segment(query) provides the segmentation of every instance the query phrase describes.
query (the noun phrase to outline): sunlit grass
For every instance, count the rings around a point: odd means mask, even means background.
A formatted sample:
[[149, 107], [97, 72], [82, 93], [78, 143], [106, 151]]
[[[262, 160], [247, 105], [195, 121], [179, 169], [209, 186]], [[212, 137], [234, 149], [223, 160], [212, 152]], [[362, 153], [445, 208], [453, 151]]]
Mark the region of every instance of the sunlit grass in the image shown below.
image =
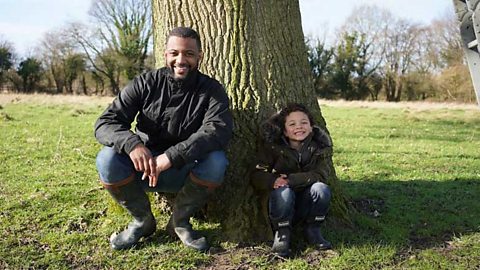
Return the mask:
[[168, 217], [155, 208], [159, 229], [154, 236], [142, 242], [139, 248], [118, 252], [112, 251], [108, 244], [108, 235], [128, 223], [129, 217], [113, 206], [110, 198], [99, 185], [94, 164], [95, 156], [100, 147], [93, 137], [93, 123], [105, 106], [94, 104], [62, 104], [52, 105], [31, 102], [3, 104], [0, 110], [0, 155], [2, 162], [0, 173], [0, 269], [243, 269], [475, 269], [480, 267], [480, 151], [480, 110], [442, 109], [419, 110], [399, 108], [378, 108], [323, 106], [322, 110], [335, 144], [334, 160], [337, 173], [354, 209], [352, 213], [353, 227], [342, 227], [328, 222], [324, 228], [324, 235], [334, 243], [334, 251], [317, 252], [296, 240], [293, 245], [294, 257], [288, 260], [274, 259], [269, 252], [268, 243], [252, 245], [227, 242], [219, 231], [218, 224], [195, 222], [209, 237], [219, 251], [212, 255], [196, 253], [185, 248], [178, 242], [169, 238], [161, 227], [165, 225]]

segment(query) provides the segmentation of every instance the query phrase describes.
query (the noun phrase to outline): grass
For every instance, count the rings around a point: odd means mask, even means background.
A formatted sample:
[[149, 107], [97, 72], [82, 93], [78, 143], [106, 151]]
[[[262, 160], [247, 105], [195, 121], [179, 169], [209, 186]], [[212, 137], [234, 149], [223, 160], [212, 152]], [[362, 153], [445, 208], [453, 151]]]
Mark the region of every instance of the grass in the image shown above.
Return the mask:
[[[108, 246], [108, 236], [128, 223], [129, 218], [114, 207], [107, 193], [99, 187], [94, 162], [95, 156], [100, 147], [93, 137], [93, 123], [106, 105], [97, 103], [63, 104], [30, 101], [26, 102], [3, 102], [0, 111], [0, 156], [3, 161], [0, 176], [0, 269], [451, 269], [480, 269], [480, 152], [480, 111], [469, 109], [448, 109], [376, 108], [323, 105], [322, 110], [335, 144], [334, 160], [337, 173], [355, 211], [352, 213], [353, 227], [343, 227], [328, 223], [324, 228], [324, 235], [335, 244], [333, 251], [317, 252], [299, 242], [294, 242], [295, 256], [290, 260], [274, 259], [269, 252], [268, 243], [258, 244], [231, 243], [222, 238], [217, 224], [195, 223], [205, 232], [217, 248], [215, 254], [200, 254], [186, 249], [177, 241], [170, 239], [162, 229], [135, 249], [115, 253]], [[161, 228], [168, 220], [156, 207], [155, 213]]]

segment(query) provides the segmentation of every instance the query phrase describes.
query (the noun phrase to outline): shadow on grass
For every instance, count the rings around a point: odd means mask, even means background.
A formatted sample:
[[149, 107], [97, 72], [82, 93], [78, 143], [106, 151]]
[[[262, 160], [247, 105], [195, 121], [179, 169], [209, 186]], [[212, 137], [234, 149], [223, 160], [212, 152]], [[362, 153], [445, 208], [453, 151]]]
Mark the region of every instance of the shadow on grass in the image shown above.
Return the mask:
[[435, 247], [442, 247], [456, 237], [478, 231], [480, 222], [480, 202], [478, 198], [480, 191], [480, 178], [474, 179], [456, 179], [440, 181], [424, 180], [386, 181], [379, 180], [349, 181], [343, 183], [346, 191], [351, 198], [350, 203], [353, 208], [357, 210], [352, 217], [355, 224], [353, 228], [334, 228], [327, 224], [326, 229], [327, 235], [335, 242], [346, 247], [369, 244], [375, 245], [384, 244], [396, 246], [402, 249], [425, 249]]
[[[379, 247], [389, 246], [396, 249], [395, 260], [401, 261], [412, 252], [433, 248], [447, 248], [448, 242], [462, 235], [478, 232], [480, 221], [480, 202], [477, 197], [480, 192], [480, 178], [468, 179], [460, 178], [440, 181], [422, 180], [388, 181], [382, 180], [378, 175], [359, 181], [343, 181], [342, 185], [350, 198], [349, 202], [356, 211], [352, 213], [353, 227], [340, 226], [330, 219], [322, 227], [322, 231], [325, 237], [333, 243], [335, 252], [339, 249], [361, 249], [366, 246]], [[211, 259], [206, 261], [199, 260], [198, 265], [209, 266], [223, 264], [229, 265], [234, 264], [238, 260], [248, 264], [254, 259], [271, 262], [270, 242], [233, 243], [232, 249], [225, 250], [221, 246], [225, 239], [219, 227], [206, 228], [200, 220], [199, 232], [206, 237], [214, 249]], [[137, 248], [152, 246], [160, 247], [166, 244], [169, 249], [176, 250], [178, 246], [184, 249], [178, 239], [170, 237], [163, 228], [169, 218], [165, 215], [161, 218], [156, 233], [141, 243]], [[309, 246], [304, 242], [301, 229], [296, 226], [292, 246], [293, 258], [306, 259], [334, 256], [324, 252], [312, 252]]]

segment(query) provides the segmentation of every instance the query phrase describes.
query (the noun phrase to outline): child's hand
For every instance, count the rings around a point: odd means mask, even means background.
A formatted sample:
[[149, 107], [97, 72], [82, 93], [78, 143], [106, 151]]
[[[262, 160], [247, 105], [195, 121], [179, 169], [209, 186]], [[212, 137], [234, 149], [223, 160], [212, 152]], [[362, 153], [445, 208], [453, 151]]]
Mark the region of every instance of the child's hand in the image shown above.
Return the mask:
[[277, 189], [281, 187], [288, 187], [288, 180], [287, 175], [283, 174], [279, 174], [281, 175], [275, 180], [273, 187], [275, 189]]

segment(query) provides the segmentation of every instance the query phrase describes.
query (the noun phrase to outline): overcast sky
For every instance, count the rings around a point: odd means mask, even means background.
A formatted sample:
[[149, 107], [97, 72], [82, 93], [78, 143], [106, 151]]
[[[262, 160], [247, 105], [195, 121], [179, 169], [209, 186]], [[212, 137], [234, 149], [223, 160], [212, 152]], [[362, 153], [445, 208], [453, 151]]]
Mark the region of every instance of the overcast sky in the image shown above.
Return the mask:
[[[64, 26], [70, 21], [88, 21], [88, 11], [91, 1], [87, 0], [0, 0], [0, 40], [7, 40], [13, 43], [19, 55], [24, 56], [32, 52], [45, 33]], [[331, 35], [346, 19], [354, 7], [364, 4], [373, 4], [388, 9], [400, 17], [427, 24], [434, 18], [438, 18], [448, 12], [453, 12], [453, 5], [451, 0], [300, 0], [300, 4], [304, 34], [314, 37], [322, 37], [326, 34]]]

